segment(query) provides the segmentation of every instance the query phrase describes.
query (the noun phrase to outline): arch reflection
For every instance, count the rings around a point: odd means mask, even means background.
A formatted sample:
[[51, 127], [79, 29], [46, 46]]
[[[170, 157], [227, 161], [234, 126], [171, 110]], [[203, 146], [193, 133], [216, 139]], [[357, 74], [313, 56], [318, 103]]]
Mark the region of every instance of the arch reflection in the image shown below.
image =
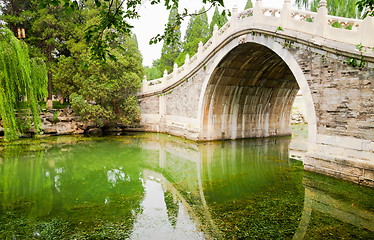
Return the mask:
[[214, 239], [263, 238], [320, 239], [322, 231], [327, 237], [354, 237], [360, 239], [366, 239], [372, 235], [373, 209], [374, 205], [370, 197], [373, 193], [373, 189], [366, 188], [316, 174], [302, 171], [302, 162], [290, 160], [288, 147], [291, 140], [284, 138], [249, 140], [224, 141], [196, 143], [176, 138], [166, 143], [157, 137], [151, 145], [159, 160], [159, 172], [178, 189], [185, 202], [189, 203], [194, 216], [199, 216], [199, 223], [202, 230]]
[[[153, 236], [151, 227], [165, 230], [159, 232], [170, 237], [187, 236], [185, 232], [193, 232], [192, 239], [284, 238], [305, 239], [319, 239], [323, 237], [366, 239], [371, 237], [374, 230], [372, 226], [374, 204], [372, 200], [374, 190], [316, 174], [303, 172], [302, 163], [289, 158], [289, 138], [204, 142], [200, 143], [160, 134], [137, 134], [129, 136], [98, 138], [51, 138], [44, 141], [3, 147], [0, 154], [0, 236], [28, 237], [34, 234], [52, 233], [45, 230], [56, 228], [67, 234], [72, 232], [76, 238], [80, 234], [108, 234], [122, 238], [136, 239], [140, 236]], [[152, 217], [152, 211], [156, 213], [156, 218]]]

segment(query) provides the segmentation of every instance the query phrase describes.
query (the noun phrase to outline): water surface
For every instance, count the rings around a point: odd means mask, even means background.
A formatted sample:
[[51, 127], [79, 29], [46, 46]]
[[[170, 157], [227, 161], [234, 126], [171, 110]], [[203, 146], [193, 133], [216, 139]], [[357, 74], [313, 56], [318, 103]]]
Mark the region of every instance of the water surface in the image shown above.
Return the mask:
[[16, 142], [0, 144], [0, 239], [7, 239], [372, 239], [374, 216], [374, 190], [347, 182], [312, 173], [304, 172], [300, 161], [290, 159], [288, 149], [291, 139], [285, 138], [207, 142], [198, 143], [162, 134], [143, 133], [121, 136], [88, 138], [80, 136], [51, 137], [39, 139], [24, 139]]

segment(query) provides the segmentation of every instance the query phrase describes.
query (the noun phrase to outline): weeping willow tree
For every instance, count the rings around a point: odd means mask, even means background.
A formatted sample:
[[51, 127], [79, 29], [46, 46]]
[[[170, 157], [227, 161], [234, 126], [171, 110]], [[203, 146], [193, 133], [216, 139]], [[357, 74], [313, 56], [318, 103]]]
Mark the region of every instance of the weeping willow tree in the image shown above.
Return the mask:
[[33, 125], [36, 134], [40, 131], [41, 122], [38, 109], [38, 101], [46, 96], [47, 84], [47, 73], [45, 63], [40, 59], [30, 59], [27, 45], [23, 42], [14, 37], [13, 32], [5, 28], [0, 28], [0, 116], [3, 122], [5, 141], [13, 140]]

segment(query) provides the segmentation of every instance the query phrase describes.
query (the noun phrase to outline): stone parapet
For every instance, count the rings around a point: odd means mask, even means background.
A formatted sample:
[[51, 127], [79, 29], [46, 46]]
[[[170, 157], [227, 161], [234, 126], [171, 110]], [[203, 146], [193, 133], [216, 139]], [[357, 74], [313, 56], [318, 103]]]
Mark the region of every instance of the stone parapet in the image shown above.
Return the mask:
[[[349, 52], [364, 56], [374, 57], [374, 53], [372, 49], [374, 46], [374, 17], [367, 17], [363, 20], [346, 18], [328, 15], [326, 5], [321, 5], [317, 13], [307, 11], [291, 9], [289, 2], [285, 2], [283, 9], [268, 8], [264, 8], [261, 2], [256, 2], [255, 7], [232, 15], [231, 19], [219, 30], [215, 30], [212, 38], [207, 41], [205, 45], [199, 44], [199, 51], [181, 67], [175, 66], [172, 75], [165, 74], [162, 78], [149, 81], [143, 81], [142, 91], [140, 96], [163, 91], [171, 87], [187, 77], [197, 69], [200, 64], [203, 64], [207, 57], [224, 43], [228, 38], [232, 38], [236, 33], [245, 31], [246, 32], [261, 30], [267, 32], [264, 34], [275, 34], [282, 35], [319, 45], [323, 45], [326, 48], [330, 48], [334, 51], [339, 51], [343, 54]], [[360, 49], [355, 48], [360, 44]]]

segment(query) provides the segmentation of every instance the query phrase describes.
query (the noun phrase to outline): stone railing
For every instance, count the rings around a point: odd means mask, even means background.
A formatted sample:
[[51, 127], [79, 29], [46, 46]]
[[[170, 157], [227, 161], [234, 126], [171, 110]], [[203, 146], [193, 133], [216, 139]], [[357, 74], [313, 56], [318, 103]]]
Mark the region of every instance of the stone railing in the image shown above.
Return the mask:
[[203, 61], [228, 38], [243, 30], [253, 29], [254, 30], [264, 30], [268, 32], [278, 33], [282, 32], [282, 35], [291, 35], [318, 44], [324, 44], [329, 45], [328, 41], [340, 43], [351, 46], [348, 51], [352, 52], [357, 51], [356, 47], [359, 43], [362, 47], [362, 51], [368, 50], [366, 54], [374, 55], [374, 17], [367, 17], [363, 20], [345, 18], [328, 15], [326, 0], [321, 0], [318, 11], [313, 12], [291, 9], [290, 0], [284, 0], [284, 4], [282, 9], [268, 8], [264, 8], [261, 0], [257, 0], [254, 8], [243, 11], [238, 14], [237, 9], [233, 9], [231, 19], [220, 29], [215, 26], [212, 37], [204, 46], [200, 41], [197, 53], [190, 59], [188, 55], [184, 65], [179, 68], [175, 64], [173, 72], [169, 75], [166, 71], [162, 78], [150, 81], [144, 80], [141, 95], [159, 92], [169, 87], [174, 85], [178, 82], [188, 78]]

